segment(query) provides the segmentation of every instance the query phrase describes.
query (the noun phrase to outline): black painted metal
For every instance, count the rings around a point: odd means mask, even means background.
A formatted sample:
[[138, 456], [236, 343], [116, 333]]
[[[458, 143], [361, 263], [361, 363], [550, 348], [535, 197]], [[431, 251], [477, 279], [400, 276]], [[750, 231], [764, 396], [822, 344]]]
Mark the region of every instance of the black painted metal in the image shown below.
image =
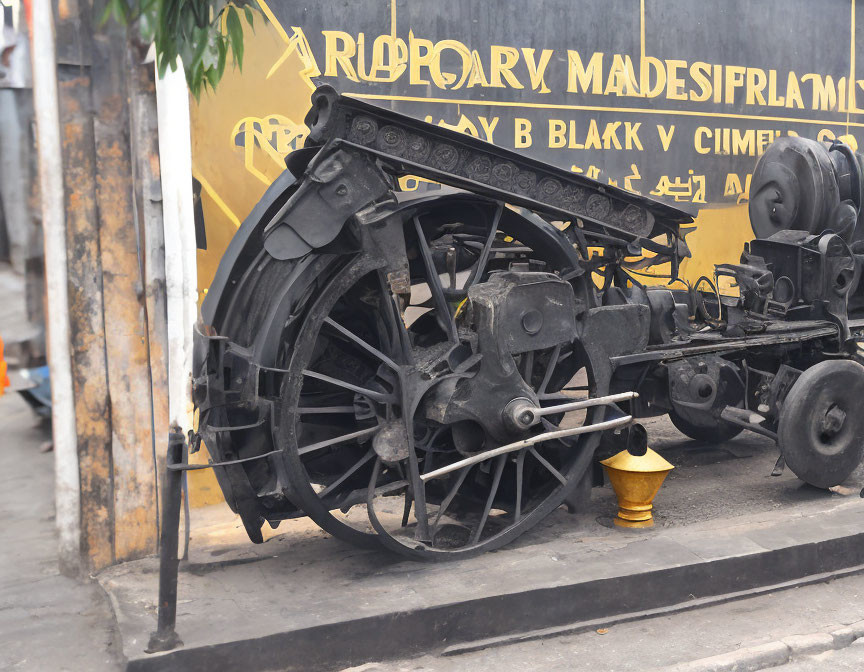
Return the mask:
[[410, 117], [354, 99], [339, 95], [332, 87], [322, 86], [312, 94], [312, 108], [304, 121], [310, 130], [305, 146], [323, 146], [329, 143], [346, 141], [373, 153], [401, 173], [422, 176], [531, 207], [536, 210], [547, 210], [564, 216], [581, 217], [606, 232], [621, 235], [628, 239], [639, 237], [649, 238], [671, 230], [677, 231], [677, 225], [693, 221], [689, 213], [670, 206], [550, 165], [458, 132], [417, 121]]
[[169, 434], [166, 472], [162, 487], [162, 517], [160, 535], [160, 558], [157, 630], [151, 634], [147, 649], [148, 653], [169, 651], [183, 644], [175, 630], [176, 619], [179, 560], [178, 557], [182, 472], [171, 467], [184, 464], [185, 438], [181, 431], [174, 431]]

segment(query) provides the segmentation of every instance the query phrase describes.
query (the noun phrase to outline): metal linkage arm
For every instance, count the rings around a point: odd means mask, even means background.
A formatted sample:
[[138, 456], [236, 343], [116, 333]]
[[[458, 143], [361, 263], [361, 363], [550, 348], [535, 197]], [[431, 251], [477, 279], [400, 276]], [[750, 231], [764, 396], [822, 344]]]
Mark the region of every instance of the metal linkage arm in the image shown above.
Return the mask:
[[[425, 482], [497, 456], [516, 451], [545, 441], [563, 438], [571, 436], [619, 428], [630, 424], [633, 420], [633, 416], [628, 415], [599, 423], [572, 428], [546, 432], [490, 450], [479, 453], [419, 476]], [[636, 398], [638, 394], [631, 392], [583, 400], [541, 409], [532, 409], [535, 413], [542, 411], [538, 416], [564, 412], [572, 410], [577, 410], [600, 405], [605, 405]]]

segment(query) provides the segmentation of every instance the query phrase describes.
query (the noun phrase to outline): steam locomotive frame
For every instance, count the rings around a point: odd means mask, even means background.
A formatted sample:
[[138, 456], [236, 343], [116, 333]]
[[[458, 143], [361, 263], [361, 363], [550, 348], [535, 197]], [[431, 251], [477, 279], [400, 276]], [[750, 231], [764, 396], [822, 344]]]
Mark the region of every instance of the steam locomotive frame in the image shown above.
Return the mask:
[[[444, 128], [345, 97], [323, 86], [313, 94], [305, 147], [288, 156], [286, 171], [274, 182], [232, 239], [202, 307], [195, 343], [193, 397], [200, 416], [193, 451], [204, 441], [223, 492], [254, 542], [262, 542], [262, 524], [307, 515], [333, 535], [363, 546], [385, 546], [412, 558], [438, 560], [471, 555], [505, 545], [563, 503], [578, 509], [596, 481], [595, 462], [611, 449], [641, 450], [645, 433], [631, 430], [634, 418], [667, 414], [684, 434], [703, 441], [725, 441], [745, 429], [769, 436], [779, 444], [778, 472], [787, 465], [799, 478], [821, 488], [839, 484], [859, 465], [864, 447], [864, 413], [855, 412], [864, 392], [859, 342], [864, 334], [864, 290], [859, 290], [863, 251], [861, 158], [846, 146], [786, 137], [774, 143], [759, 161], [751, 185], [750, 215], [756, 239], [745, 248], [740, 263], [718, 265], [715, 276], [689, 285], [678, 278], [690, 214]], [[400, 191], [400, 177], [423, 177], [435, 185], [421, 193]], [[719, 276], [731, 277], [739, 295], [727, 297], [718, 290]]]

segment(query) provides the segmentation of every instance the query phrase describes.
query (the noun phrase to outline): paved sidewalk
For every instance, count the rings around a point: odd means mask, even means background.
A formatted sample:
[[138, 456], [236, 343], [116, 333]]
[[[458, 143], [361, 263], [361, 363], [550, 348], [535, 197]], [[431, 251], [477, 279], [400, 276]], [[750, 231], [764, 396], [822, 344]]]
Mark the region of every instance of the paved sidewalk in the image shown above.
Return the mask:
[[53, 453], [40, 453], [40, 447], [50, 436], [18, 394], [8, 393], [0, 398], [0, 559], [0, 670], [44, 672], [100, 672], [120, 669], [115, 623], [107, 598], [95, 581], [81, 582], [58, 575], [53, 498]]
[[[675, 614], [625, 623], [584, 633], [519, 643], [453, 656], [433, 656], [364, 665], [349, 669], [354, 672], [466, 672], [542, 670], [546, 672], [577, 672], [581, 671], [628, 672], [657, 671], [719, 654], [731, 654], [744, 648], [764, 646], [799, 634], [815, 640], [814, 634], [831, 632], [864, 619], [864, 574], [848, 578], [781, 591], [757, 597]], [[812, 656], [804, 656], [780, 667], [770, 668], [782, 672], [851, 671], [864, 669], [864, 638], [845, 648]], [[725, 670], [730, 668], [697, 665], [692, 668], [704, 672], [710, 669]], [[754, 667], [740, 665], [736, 670], [770, 669], [760, 664]]]
[[806, 657], [783, 666], [772, 668], [774, 672], [823, 672], [827, 670], [834, 672], [861, 672], [864, 668], [864, 639], [859, 639], [848, 647], [838, 651], [829, 651], [819, 655]]

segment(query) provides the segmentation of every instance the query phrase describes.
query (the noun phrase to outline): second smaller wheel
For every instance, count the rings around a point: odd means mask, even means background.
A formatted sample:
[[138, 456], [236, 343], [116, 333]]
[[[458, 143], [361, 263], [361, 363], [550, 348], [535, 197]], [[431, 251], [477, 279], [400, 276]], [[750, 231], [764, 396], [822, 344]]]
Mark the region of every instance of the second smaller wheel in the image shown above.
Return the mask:
[[864, 366], [849, 360], [822, 361], [803, 372], [789, 392], [780, 409], [778, 441], [787, 465], [798, 478], [817, 487], [826, 488], [843, 483], [861, 462], [864, 451], [864, 415], [861, 411], [861, 401], [864, 397]]

